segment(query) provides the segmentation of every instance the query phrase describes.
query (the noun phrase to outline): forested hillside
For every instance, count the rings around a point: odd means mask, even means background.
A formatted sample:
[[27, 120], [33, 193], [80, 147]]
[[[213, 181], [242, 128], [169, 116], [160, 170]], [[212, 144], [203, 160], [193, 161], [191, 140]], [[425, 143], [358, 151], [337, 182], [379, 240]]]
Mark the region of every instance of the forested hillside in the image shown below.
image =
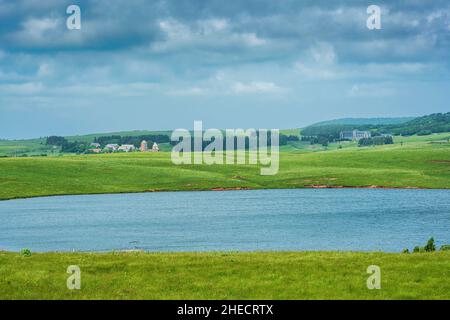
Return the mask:
[[[338, 124], [330, 122], [330, 124], [318, 124], [307, 127], [302, 130], [302, 137], [317, 137], [331, 141], [339, 139], [339, 135], [341, 131], [346, 131], [355, 129], [371, 131], [374, 136], [382, 134], [387, 134], [407, 136], [414, 135], [426, 135], [434, 133], [450, 132], [450, 112], [446, 113], [440, 113], [423, 116], [403, 123], [393, 124], [361, 124], [361, 122], [357, 123]], [[356, 118], [354, 122], [358, 122]]]
[[424, 135], [433, 133], [448, 132], [450, 131], [450, 112], [445, 113], [438, 113], [416, 118], [403, 124], [399, 125], [395, 125], [383, 127], [380, 129], [386, 131], [390, 130], [393, 134], [400, 135], [411, 135], [415, 134]]
[[414, 117], [397, 117], [395, 118], [346, 118], [324, 121], [319, 122], [309, 126], [312, 127], [322, 126], [329, 125], [389, 125], [400, 124], [405, 123], [416, 118]]

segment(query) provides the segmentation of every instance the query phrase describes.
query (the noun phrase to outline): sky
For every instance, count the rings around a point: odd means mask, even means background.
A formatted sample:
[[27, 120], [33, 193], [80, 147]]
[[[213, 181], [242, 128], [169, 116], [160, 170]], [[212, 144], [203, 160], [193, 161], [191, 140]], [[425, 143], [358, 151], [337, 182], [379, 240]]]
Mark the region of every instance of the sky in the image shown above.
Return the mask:
[[[371, 1], [287, 0], [129, 0], [125, 1], [105, 0], [86, 1], [44, 0], [0, 0], [0, 138], [14, 139], [56, 135], [68, 135], [129, 130], [168, 130], [178, 128], [192, 129], [194, 120], [202, 120], [204, 128], [298, 128], [320, 121], [346, 117], [383, 117], [414, 116], [450, 111], [450, 2], [446, 0]], [[81, 30], [69, 30], [66, 25], [68, 5], [79, 5], [81, 12]], [[381, 7], [381, 30], [367, 29], [367, 7], [373, 4]]]

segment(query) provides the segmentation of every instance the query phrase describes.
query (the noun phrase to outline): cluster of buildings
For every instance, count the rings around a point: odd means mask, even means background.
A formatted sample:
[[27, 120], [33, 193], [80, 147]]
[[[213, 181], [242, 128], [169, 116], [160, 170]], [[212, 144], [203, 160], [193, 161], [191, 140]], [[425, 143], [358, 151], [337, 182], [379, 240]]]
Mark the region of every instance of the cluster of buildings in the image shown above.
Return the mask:
[[[136, 151], [137, 148], [134, 145], [126, 144], [121, 145], [117, 144], [108, 144], [102, 149], [100, 144], [98, 143], [91, 143], [90, 146], [91, 147], [90, 151], [95, 153], [108, 152], [131, 152]], [[159, 148], [157, 142], [153, 143], [153, 145], [151, 149], [148, 148], [148, 144], [147, 141], [143, 140], [140, 145], [139, 151], [144, 152], [159, 152]]]
[[351, 131], [341, 131], [340, 134], [340, 140], [346, 140], [357, 141], [364, 138], [371, 138], [371, 132], [369, 131], [365, 131], [353, 130]]
[[152, 147], [153, 148], [149, 150], [147, 141], [143, 140], [141, 143], [140, 147], [140, 151], [142, 152], [146, 152], [150, 151], [155, 152], [159, 152], [159, 148], [156, 142], [153, 143]]

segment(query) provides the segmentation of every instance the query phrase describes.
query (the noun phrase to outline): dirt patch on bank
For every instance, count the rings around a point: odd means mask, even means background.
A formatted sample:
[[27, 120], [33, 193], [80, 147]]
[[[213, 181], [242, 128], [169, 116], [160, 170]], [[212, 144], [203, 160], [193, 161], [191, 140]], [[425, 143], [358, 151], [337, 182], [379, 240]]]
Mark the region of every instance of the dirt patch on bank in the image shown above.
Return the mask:
[[409, 186], [401, 187], [390, 187], [373, 185], [369, 186], [350, 186], [320, 185], [310, 185], [304, 187], [306, 188], [321, 189], [341, 189], [345, 188], [350, 189], [428, 189], [430, 188], [413, 187]]
[[249, 187], [231, 187], [227, 188], [219, 187], [217, 188], [212, 188], [209, 190], [214, 191], [224, 191], [241, 190], [251, 190], [251, 188]]

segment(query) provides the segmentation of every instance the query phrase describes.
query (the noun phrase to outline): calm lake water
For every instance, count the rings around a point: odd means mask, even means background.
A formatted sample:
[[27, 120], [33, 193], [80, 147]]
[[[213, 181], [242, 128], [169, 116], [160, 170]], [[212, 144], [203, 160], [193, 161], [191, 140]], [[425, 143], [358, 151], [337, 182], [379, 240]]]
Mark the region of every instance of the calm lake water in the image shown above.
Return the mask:
[[427, 239], [434, 235], [438, 245], [450, 243], [450, 190], [443, 190], [298, 189], [294, 190], [266, 190], [211, 192], [179, 192], [103, 195], [69, 196], [16, 200], [0, 202], [0, 250], [16, 251], [26, 247], [34, 251], [92, 251], [123, 250], [136, 248], [152, 251], [205, 251], [254, 250], [343, 250], [372, 251], [377, 250], [397, 252], [418, 245], [424, 245]]

